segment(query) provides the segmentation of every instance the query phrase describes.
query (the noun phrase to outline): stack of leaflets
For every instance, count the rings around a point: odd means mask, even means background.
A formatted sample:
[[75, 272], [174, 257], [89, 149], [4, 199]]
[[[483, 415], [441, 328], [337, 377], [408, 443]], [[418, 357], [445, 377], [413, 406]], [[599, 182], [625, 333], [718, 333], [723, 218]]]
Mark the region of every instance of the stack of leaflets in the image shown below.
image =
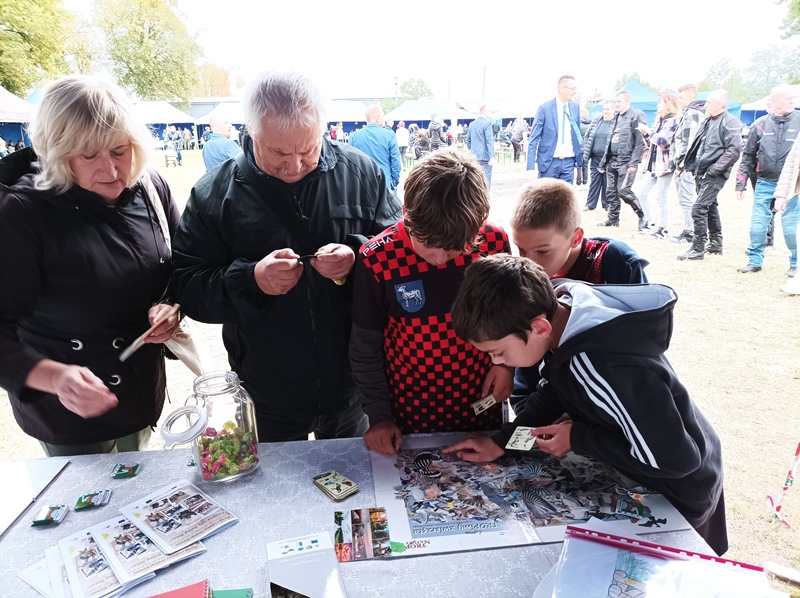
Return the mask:
[[188, 481], [181, 480], [128, 505], [121, 507], [120, 512], [166, 554], [172, 554], [196, 542], [209, 537], [234, 525], [239, 521], [236, 517]]
[[45, 559], [20, 572], [19, 576], [46, 598], [109, 598], [120, 595], [135, 586], [155, 576], [155, 572], [182, 560], [204, 553], [206, 549], [200, 541], [237, 523], [238, 519], [191, 483], [182, 480], [121, 508], [122, 514], [80, 531], [59, 541], [58, 545], [45, 550]]

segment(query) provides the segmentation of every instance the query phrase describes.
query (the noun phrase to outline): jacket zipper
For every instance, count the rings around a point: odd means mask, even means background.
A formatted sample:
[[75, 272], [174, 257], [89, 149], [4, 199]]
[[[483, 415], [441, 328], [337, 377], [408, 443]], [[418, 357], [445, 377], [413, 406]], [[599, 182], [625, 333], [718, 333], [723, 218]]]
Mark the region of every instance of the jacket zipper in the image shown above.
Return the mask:
[[[317, 337], [317, 333], [312, 291], [311, 284], [312, 286], [311, 276], [309, 275], [306, 284], [307, 297], [310, 317], [314, 357], [313, 365], [316, 384], [318, 405], [318, 413], [322, 413], [321, 383], [319, 376], [319, 370], [318, 363], [320, 358]], [[295, 215], [305, 227], [301, 202], [303, 195], [303, 191], [307, 188], [306, 184], [300, 191], [300, 198], [293, 193], [292, 198], [295, 209]]]

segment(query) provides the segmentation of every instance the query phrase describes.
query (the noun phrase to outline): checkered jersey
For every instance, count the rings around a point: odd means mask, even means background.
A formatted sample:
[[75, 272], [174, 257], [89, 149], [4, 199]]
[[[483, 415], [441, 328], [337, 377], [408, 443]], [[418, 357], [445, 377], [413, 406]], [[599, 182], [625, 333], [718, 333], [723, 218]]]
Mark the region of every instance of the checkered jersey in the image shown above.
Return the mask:
[[604, 282], [603, 277], [603, 257], [610, 242], [589, 238], [584, 238], [581, 251], [575, 263], [565, 277], [574, 280], [584, 281], [593, 284], [601, 284]]
[[[467, 266], [483, 256], [510, 251], [508, 237], [501, 227], [487, 223], [480, 230], [479, 245], [440, 266], [430, 265], [416, 254], [402, 221], [372, 239], [361, 248], [357, 267], [365, 269], [356, 273], [358, 291], [354, 297], [353, 322], [362, 328], [383, 331], [385, 367], [395, 422], [404, 433], [498, 429], [501, 423], [502, 412], [500, 404], [476, 416], [469, 404], [481, 398], [481, 387], [492, 363], [489, 357], [455, 335], [449, 312]], [[358, 284], [359, 277], [367, 278], [363, 286]]]

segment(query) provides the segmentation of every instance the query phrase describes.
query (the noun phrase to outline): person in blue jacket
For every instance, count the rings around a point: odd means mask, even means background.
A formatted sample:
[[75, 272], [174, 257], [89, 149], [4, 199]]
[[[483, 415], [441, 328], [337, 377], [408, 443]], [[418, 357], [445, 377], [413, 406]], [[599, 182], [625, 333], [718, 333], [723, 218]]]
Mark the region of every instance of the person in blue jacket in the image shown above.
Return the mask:
[[367, 125], [363, 128], [350, 135], [349, 142], [350, 146], [360, 150], [372, 158], [384, 172], [390, 189], [395, 192], [399, 183], [401, 168], [401, 158], [398, 144], [394, 132], [384, 127], [385, 122], [383, 111], [377, 104], [368, 107], [365, 114]]

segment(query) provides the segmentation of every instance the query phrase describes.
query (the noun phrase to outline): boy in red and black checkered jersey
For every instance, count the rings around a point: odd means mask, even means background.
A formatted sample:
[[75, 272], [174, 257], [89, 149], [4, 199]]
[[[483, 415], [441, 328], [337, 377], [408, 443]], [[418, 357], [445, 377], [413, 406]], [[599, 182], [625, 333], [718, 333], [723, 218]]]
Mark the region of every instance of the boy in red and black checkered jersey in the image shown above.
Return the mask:
[[[449, 311], [468, 265], [486, 255], [511, 252], [507, 235], [500, 227], [485, 222], [491, 204], [482, 169], [472, 155], [453, 149], [440, 149], [418, 165], [405, 182], [404, 219], [361, 247], [356, 265], [350, 358], [355, 379], [370, 426], [364, 440], [369, 448], [385, 454], [395, 454], [400, 447], [403, 433], [487, 430], [498, 429], [502, 422], [501, 402], [508, 398], [513, 386], [513, 371], [503, 366], [493, 366], [489, 357], [458, 337], [453, 330]], [[498, 403], [477, 415], [470, 405], [492, 393]]]

